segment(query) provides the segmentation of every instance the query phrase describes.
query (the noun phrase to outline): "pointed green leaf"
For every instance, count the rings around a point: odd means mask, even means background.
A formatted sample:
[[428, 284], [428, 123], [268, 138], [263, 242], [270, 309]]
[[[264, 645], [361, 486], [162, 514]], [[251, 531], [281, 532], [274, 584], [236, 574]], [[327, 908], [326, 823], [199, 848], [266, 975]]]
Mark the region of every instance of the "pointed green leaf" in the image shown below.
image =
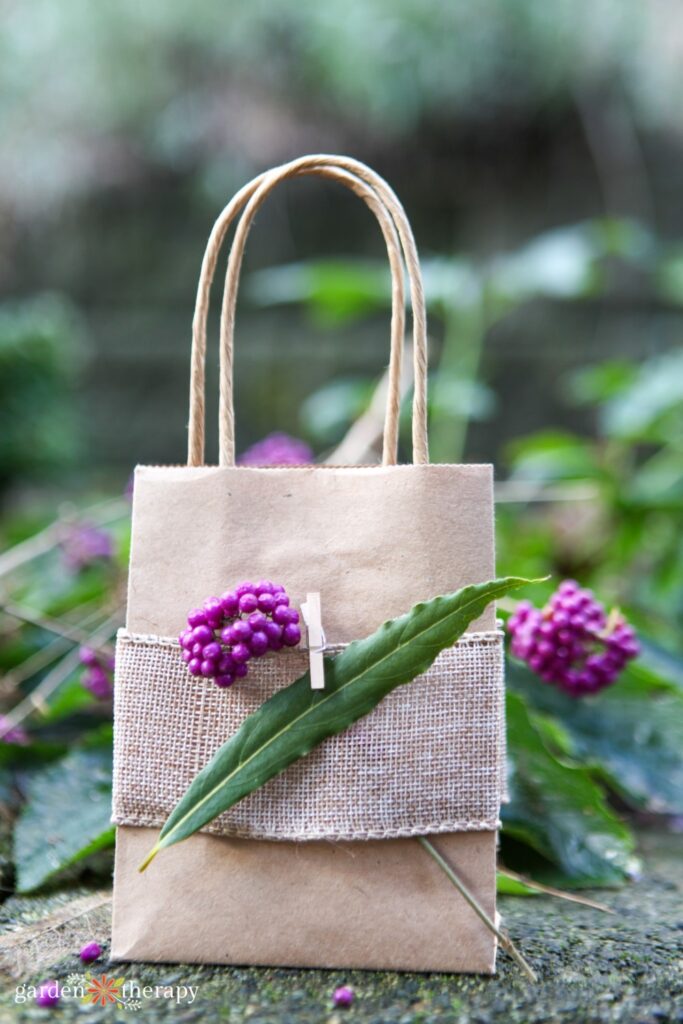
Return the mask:
[[409, 613], [384, 623], [373, 634], [348, 646], [339, 656], [326, 660], [326, 685], [324, 691], [311, 690], [308, 673], [270, 698], [242, 723], [237, 732], [218, 750], [209, 764], [197, 775], [163, 827], [159, 840], [140, 869], [144, 868], [159, 850], [185, 839], [289, 766], [331, 735], [341, 732], [370, 711], [391, 691], [427, 670], [442, 650], [453, 645], [488, 604], [531, 581], [515, 577], [506, 577], [466, 588], [416, 605]]
[[[546, 725], [535, 717], [519, 694], [508, 691], [506, 703], [509, 765], [508, 782], [510, 800], [502, 807], [503, 839], [509, 836], [523, 843], [560, 868], [564, 882], [576, 885], [612, 885], [620, 883], [637, 869], [633, 838], [628, 828], [609, 807], [603, 791], [586, 766], [567, 762], [556, 756], [546, 746]], [[556, 874], [539, 879], [554, 884], [559, 880]]]

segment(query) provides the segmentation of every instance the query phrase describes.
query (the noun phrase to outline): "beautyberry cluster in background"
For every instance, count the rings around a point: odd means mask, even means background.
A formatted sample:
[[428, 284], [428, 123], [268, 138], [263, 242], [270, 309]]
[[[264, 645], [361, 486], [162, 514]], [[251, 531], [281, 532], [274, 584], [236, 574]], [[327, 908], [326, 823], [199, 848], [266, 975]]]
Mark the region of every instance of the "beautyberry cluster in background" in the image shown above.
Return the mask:
[[634, 630], [616, 609], [608, 615], [590, 590], [581, 588], [576, 581], [567, 580], [562, 583], [543, 609], [537, 609], [526, 601], [521, 601], [506, 624], [512, 639], [511, 651], [545, 681], [555, 685], [572, 696], [580, 696], [595, 693], [614, 682], [628, 661], [640, 653]]
[[28, 744], [30, 741], [29, 737], [25, 730], [19, 725], [13, 725], [7, 716], [0, 714], [0, 743], [5, 743], [11, 745], [23, 746]]
[[188, 616], [188, 627], [182, 631], [179, 637], [183, 657], [192, 675], [210, 678], [220, 687], [228, 687], [237, 679], [247, 675], [249, 660], [283, 648], [296, 646], [301, 640], [298, 612], [289, 606], [290, 600], [284, 588], [267, 580], [254, 584], [246, 581], [220, 597], [209, 597], [202, 607], [192, 610]]
[[77, 574], [97, 562], [108, 562], [115, 556], [113, 539], [110, 533], [94, 524], [86, 521], [69, 524], [65, 527], [60, 543], [62, 553], [67, 569]]
[[102, 700], [109, 699], [113, 692], [113, 682], [114, 658], [87, 647], [81, 647], [79, 654], [80, 663], [85, 667], [81, 680], [82, 685], [96, 697]]
[[238, 459], [238, 464], [256, 466], [277, 466], [311, 464], [314, 460], [314, 455], [312, 450], [306, 442], [281, 432], [275, 432], [256, 443], [245, 451]]

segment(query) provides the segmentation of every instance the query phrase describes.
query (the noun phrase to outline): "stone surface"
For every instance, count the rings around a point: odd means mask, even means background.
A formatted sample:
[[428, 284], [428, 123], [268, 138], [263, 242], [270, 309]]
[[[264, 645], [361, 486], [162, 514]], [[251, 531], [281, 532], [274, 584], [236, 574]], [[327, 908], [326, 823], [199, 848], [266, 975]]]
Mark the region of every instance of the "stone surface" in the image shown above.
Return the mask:
[[[145, 999], [139, 1011], [84, 1006], [66, 999], [58, 1013], [14, 1002], [15, 986], [51, 977], [64, 981], [71, 973], [83, 970], [77, 957], [79, 926], [83, 942], [106, 937], [89, 930], [106, 929], [107, 905], [91, 907], [86, 891], [58, 892], [42, 898], [12, 898], [4, 904], [0, 927], [15, 943], [21, 940], [22, 929], [31, 928], [35, 971], [13, 978], [6, 966], [0, 1000], [0, 1020], [47, 1020], [52, 1012], [59, 1021], [118, 1021], [139, 1019], [147, 1021], [219, 1021], [261, 1024], [479, 1024], [500, 1020], [510, 1024], [608, 1024], [657, 1024], [683, 1021], [683, 864], [680, 835], [645, 833], [640, 838], [646, 868], [643, 879], [621, 890], [591, 894], [616, 911], [610, 915], [550, 897], [502, 898], [499, 905], [510, 934], [539, 974], [539, 984], [529, 984], [505, 954], [500, 954], [498, 975], [494, 978], [362, 972], [331, 972], [155, 965], [93, 965], [94, 975], [104, 971], [144, 986], [199, 986], [193, 1005], [161, 997]], [[51, 962], [49, 951], [59, 949], [59, 927], [49, 923], [67, 918], [72, 906], [80, 914], [85, 906], [87, 925], [71, 924], [65, 933], [74, 951]], [[341, 983], [353, 986], [357, 998], [351, 1010], [332, 1010], [331, 993]], [[46, 924], [44, 945], [35, 939], [35, 928]]]

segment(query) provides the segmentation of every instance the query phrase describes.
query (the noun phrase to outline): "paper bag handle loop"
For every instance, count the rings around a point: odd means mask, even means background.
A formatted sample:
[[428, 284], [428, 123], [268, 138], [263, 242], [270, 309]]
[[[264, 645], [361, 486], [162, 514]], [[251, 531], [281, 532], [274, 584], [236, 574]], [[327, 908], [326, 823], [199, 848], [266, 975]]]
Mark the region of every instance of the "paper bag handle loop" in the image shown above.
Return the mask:
[[[222, 212], [212, 230], [203, 259], [196, 301], [193, 329], [188, 448], [188, 465], [202, 465], [204, 460], [205, 426], [205, 375], [207, 323], [210, 291], [219, 254], [225, 237], [232, 222], [260, 184], [268, 178], [271, 172], [264, 172], [241, 189]], [[391, 334], [392, 344], [387, 396], [387, 412], [385, 425], [383, 462], [396, 462], [398, 439], [398, 414], [400, 406], [401, 370], [405, 324], [404, 274], [400, 246], [392, 220], [372, 188], [355, 175], [336, 167], [321, 165], [314, 170], [304, 169], [296, 173], [314, 173], [344, 183], [368, 204], [379, 220], [387, 247], [392, 276], [392, 317]]]
[[221, 368], [220, 465], [234, 465], [233, 365], [232, 361], [234, 324], [237, 288], [246, 239], [255, 213], [273, 188], [282, 180], [303, 174], [317, 174], [340, 181], [365, 200], [378, 218], [387, 246], [392, 274], [392, 345], [384, 440], [383, 463], [392, 464], [396, 462], [404, 322], [403, 270], [396, 232], [407, 262], [413, 311], [414, 371], [415, 387], [413, 403], [413, 462], [428, 462], [426, 416], [427, 339], [423, 289], [414, 239], [402, 206], [386, 182], [363, 164], [346, 157], [317, 155], [301, 158], [259, 176], [238, 192], [219, 217], [212, 231], [202, 265], [193, 325], [193, 340], [190, 430], [188, 464], [202, 465], [204, 452], [204, 397], [206, 330], [209, 292], [220, 248], [230, 224], [246, 204], [246, 209], [236, 231], [227, 271], [221, 322]]

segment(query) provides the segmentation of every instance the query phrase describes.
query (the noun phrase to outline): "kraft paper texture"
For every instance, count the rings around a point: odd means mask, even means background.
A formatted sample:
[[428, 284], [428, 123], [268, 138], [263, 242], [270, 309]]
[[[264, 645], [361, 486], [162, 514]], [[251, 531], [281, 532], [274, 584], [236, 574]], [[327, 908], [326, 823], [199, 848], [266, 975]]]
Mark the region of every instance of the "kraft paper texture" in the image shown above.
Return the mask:
[[[166, 636], [180, 632], [189, 609], [245, 579], [270, 578], [285, 585], [295, 600], [314, 590], [321, 593], [323, 622], [328, 643], [345, 643], [371, 632], [387, 618], [404, 613], [417, 601], [494, 577], [492, 475], [491, 466], [410, 465], [389, 467], [195, 468], [138, 467], [135, 478], [127, 630]], [[491, 972], [495, 962], [495, 942], [419, 844], [411, 839], [346, 842], [267, 842], [199, 834], [159, 855], [142, 876], [136, 867], [154, 841], [156, 830], [123, 826], [117, 832], [112, 955], [120, 959], [328, 967]], [[495, 904], [495, 832], [440, 835], [434, 842], [459, 871], [492, 916]], [[470, 630], [494, 629], [495, 609], [490, 606]]]
[[[493, 973], [495, 961], [495, 940], [415, 839], [331, 843], [315, 841], [298, 844], [232, 839], [199, 833], [164, 852], [141, 876], [136, 868], [158, 835], [154, 829], [123, 826], [118, 828], [112, 957], [123, 960], [176, 961], [302, 967], [453, 971]], [[483, 832], [434, 837], [434, 844], [451, 862], [491, 916], [495, 913], [495, 833]]]

